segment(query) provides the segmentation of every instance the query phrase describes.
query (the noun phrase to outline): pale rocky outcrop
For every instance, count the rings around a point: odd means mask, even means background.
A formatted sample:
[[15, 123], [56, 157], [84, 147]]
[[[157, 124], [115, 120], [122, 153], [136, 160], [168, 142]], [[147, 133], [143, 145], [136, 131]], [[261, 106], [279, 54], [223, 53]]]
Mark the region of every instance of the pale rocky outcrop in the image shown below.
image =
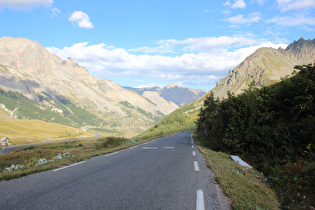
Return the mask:
[[[4, 37], [0, 39], [0, 88], [6, 90], [19, 91], [28, 98], [40, 102], [39, 95], [48, 95], [53, 100], [59, 100], [60, 96], [96, 114], [106, 121], [116, 120], [117, 129], [122, 128], [129, 131], [134, 134], [133, 129], [139, 130], [139, 128], [145, 129], [154, 124], [152, 119], [148, 118], [144, 113], [145, 112], [160, 118], [170, 113], [178, 107], [164, 100], [159, 100], [158, 103], [153, 103], [140, 95], [132, 91], [123, 88], [109, 80], [95, 78], [89, 74], [88, 70], [74, 62], [69, 57], [66, 61], [47, 51], [48, 50], [37, 42], [23, 38], [18, 38]], [[126, 101], [131, 104], [134, 108], [128, 108], [122, 104]], [[50, 110], [56, 110], [53, 106]]]
[[313, 63], [315, 62], [315, 39], [311, 40], [304, 40], [303, 38], [290, 44], [286, 49], [260, 48], [256, 52], [249, 56], [241, 63], [232, 70], [230, 70], [229, 74], [218, 82], [216, 87], [210, 91], [214, 93], [215, 97], [223, 98], [227, 97], [228, 90], [229, 92], [236, 94], [242, 93], [254, 81], [257, 87], [270, 85], [279, 81], [283, 77], [291, 75], [294, 70], [294, 65], [301, 65]]

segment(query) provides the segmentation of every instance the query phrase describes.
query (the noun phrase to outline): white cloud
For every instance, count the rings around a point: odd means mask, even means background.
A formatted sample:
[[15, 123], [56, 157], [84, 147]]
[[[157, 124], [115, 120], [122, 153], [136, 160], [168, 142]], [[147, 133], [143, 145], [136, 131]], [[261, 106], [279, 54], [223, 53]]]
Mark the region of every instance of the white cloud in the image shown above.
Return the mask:
[[223, 4], [224, 6], [228, 6], [234, 9], [239, 8], [245, 8], [246, 6], [246, 2], [245, 4], [244, 0], [234, 0], [234, 3], [232, 3], [228, 0], [224, 3]]
[[225, 6], [231, 6], [231, 4], [229, 0], [228, 0], [224, 3], [222, 4]]
[[235, 2], [232, 6], [232, 8], [235, 8], [233, 9], [238, 8], [245, 8], [246, 7], [246, 3], [242, 0], [239, 0], [235, 1]]
[[220, 52], [224, 52], [232, 46], [236, 46], [238, 47], [259, 44], [265, 41], [265, 40], [252, 39], [248, 37], [244, 36], [235, 36], [231, 37], [227, 36], [221, 36], [219, 37], [213, 37], [193, 38], [189, 38], [185, 40], [173, 40], [175, 39], [163, 40], [159, 41], [159, 43], [163, 43], [161, 44], [167, 43], [171, 45], [182, 46], [182, 50], [186, 51], [187, 52], [195, 52], [212, 53], [216, 54]]
[[226, 15], [230, 15], [231, 13], [231, 11], [229, 10], [226, 10], [222, 11], [222, 14]]
[[245, 15], [239, 15], [228, 18], [227, 21], [233, 24], [249, 24], [257, 22], [259, 22], [261, 19], [260, 13], [252, 13], [250, 14], [246, 17], [243, 16]]
[[265, 40], [258, 40], [245, 37], [223, 37], [215, 37], [193, 38], [182, 40], [162, 40], [158, 43], [172, 45], [177, 49], [182, 49], [183, 54], [175, 56], [151, 55], [144, 54], [138, 55], [133, 54], [122, 48], [109, 48], [103, 43], [96, 45], [90, 45], [86, 42], [74, 44], [74, 45], [60, 49], [52, 47], [46, 47], [49, 51], [64, 59], [70, 57], [81, 65], [86, 67], [92, 75], [103, 78], [120, 77], [151, 78], [169, 81], [181, 81], [186, 84], [192, 80], [200, 81], [204, 82], [215, 81], [226, 74], [227, 70], [233, 68], [260, 47], [272, 47], [277, 48], [280, 46], [284, 48], [287, 46], [283, 44], [274, 44]]
[[0, 0], [0, 8], [6, 7], [14, 9], [27, 9], [35, 6], [39, 6], [41, 5], [46, 6], [48, 7], [52, 5], [53, 1], [54, 0]]
[[70, 21], [76, 23], [77, 23], [80, 28], [93, 28], [93, 26], [87, 14], [81, 11], [74, 11], [70, 17], [69, 18]]
[[149, 53], [158, 53], [162, 54], [167, 53], [175, 53], [175, 51], [173, 49], [174, 47], [168, 43], [164, 42], [165, 43], [158, 42], [159, 46], [157, 47], [149, 47], [145, 46], [127, 50], [131, 52], [136, 52]]
[[264, 5], [265, 4], [265, 0], [251, 0], [250, 4], [251, 3], [252, 4], [256, 2], [260, 5]]
[[279, 16], [274, 18], [267, 21], [269, 23], [276, 23], [277, 25], [284, 26], [297, 26], [302, 25], [300, 26], [311, 25], [315, 25], [315, 17], [305, 17], [304, 15], [298, 14], [295, 16], [287, 16], [279, 17]]
[[57, 9], [57, 8], [54, 8], [50, 9], [50, 10], [53, 16], [58, 16], [59, 13], [61, 13], [60, 10]]
[[285, 12], [291, 10], [305, 9], [310, 8], [315, 8], [315, 0], [277, 0], [278, 6], [281, 8], [281, 12]]

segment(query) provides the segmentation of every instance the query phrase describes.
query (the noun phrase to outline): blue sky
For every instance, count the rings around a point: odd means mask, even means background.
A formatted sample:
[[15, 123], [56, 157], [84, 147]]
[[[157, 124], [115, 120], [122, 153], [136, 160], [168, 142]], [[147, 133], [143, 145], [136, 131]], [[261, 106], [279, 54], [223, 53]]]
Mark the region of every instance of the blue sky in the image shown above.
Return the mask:
[[209, 90], [213, 88], [218, 80], [228, 74], [228, 70], [233, 68], [260, 47], [284, 48], [296, 39], [315, 39], [315, 0], [176, 0], [45, 0], [0, 0], [0, 36], [22, 37], [37, 41], [53, 53], [64, 59], [70, 57], [81, 65], [86, 67], [93, 76], [112, 80], [122, 86], [143, 87], [156, 85], [162, 87], [168, 84], [172, 83], [191, 88]]

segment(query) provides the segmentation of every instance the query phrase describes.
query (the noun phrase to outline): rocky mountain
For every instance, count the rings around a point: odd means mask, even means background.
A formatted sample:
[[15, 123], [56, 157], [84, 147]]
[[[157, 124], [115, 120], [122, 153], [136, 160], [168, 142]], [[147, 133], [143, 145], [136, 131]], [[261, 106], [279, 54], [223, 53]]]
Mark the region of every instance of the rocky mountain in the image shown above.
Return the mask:
[[221, 79], [215, 88], [210, 91], [214, 93], [214, 96], [219, 98], [226, 97], [229, 90], [232, 93], [239, 94], [251, 84], [253, 83], [257, 86], [264, 86], [272, 84], [279, 81], [283, 77], [291, 75], [294, 70], [293, 67], [296, 65], [301, 65], [315, 62], [315, 39], [311, 40], [305, 40], [302, 38], [297, 41], [294, 41], [292, 44], [288, 45], [286, 49], [261, 48], [251, 55], [246, 58], [245, 60], [232, 70], [230, 70], [228, 76]]
[[145, 132], [140, 135], [141, 136], [165, 135], [168, 131], [170, 133], [182, 130], [191, 130], [195, 129], [195, 122], [198, 117], [199, 110], [203, 105], [205, 98], [212, 92], [216, 98], [217, 97], [221, 99], [227, 97], [228, 91], [236, 95], [241, 93], [253, 83], [258, 87], [263, 85], [266, 86], [280, 81], [282, 77], [291, 76], [295, 65], [301, 65], [315, 63], [315, 39], [311, 40], [305, 40], [302, 38], [297, 41], [295, 41], [284, 49], [260, 48], [232, 70], [230, 70], [229, 74], [218, 82], [216, 87], [208, 92], [207, 94], [192, 102], [176, 110]]
[[151, 101], [150, 96], [153, 94], [149, 94], [146, 92], [154, 92], [156, 93], [167, 101], [171, 101], [175, 103], [176, 105], [180, 107], [193, 101], [199, 98], [207, 93], [207, 92], [203, 90], [199, 90], [181, 87], [175, 84], [166, 85], [163, 89], [159, 87], [155, 87], [139, 88], [124, 87], [124, 88], [132, 90], [138, 93]]
[[37, 119], [69, 125], [76, 127], [106, 132], [115, 132], [125, 136], [130, 136], [138, 133], [144, 130], [176, 109], [176, 105], [161, 98], [157, 100], [150, 100], [132, 91], [123, 88], [111, 81], [104, 79], [93, 78], [85, 68], [75, 63], [69, 58], [65, 61], [47, 51], [44, 47], [37, 42], [22, 38], [2, 37], [0, 43], [0, 113], [8, 113], [13, 117], [21, 119]]

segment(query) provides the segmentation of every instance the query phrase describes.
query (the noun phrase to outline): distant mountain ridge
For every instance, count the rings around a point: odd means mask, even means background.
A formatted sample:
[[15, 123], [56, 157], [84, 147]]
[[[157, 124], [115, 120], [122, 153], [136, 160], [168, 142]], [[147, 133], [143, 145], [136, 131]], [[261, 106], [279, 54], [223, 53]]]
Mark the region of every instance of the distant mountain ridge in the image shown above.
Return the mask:
[[207, 92], [203, 90], [199, 90], [188, 88], [184, 88], [179, 86], [175, 84], [168, 84], [170, 85], [166, 85], [163, 89], [157, 86], [154, 87], [140, 88], [124, 87], [124, 88], [132, 90], [136, 92], [145, 97], [145, 92], [155, 92], [157, 93], [163, 98], [167, 101], [171, 101], [175, 103], [176, 105], [180, 107], [193, 101], [199, 98], [207, 93]]
[[[160, 136], [161, 134], [165, 135], [164, 129], [171, 133], [187, 129], [192, 130], [196, 129], [195, 122], [198, 116], [200, 108], [202, 107], [206, 98], [209, 94], [213, 93], [216, 98], [223, 99], [228, 96], [228, 92], [236, 95], [241, 93], [251, 85], [256, 85], [256, 87], [267, 86], [275, 83], [281, 80], [281, 78], [292, 75], [295, 66], [300, 65], [315, 64], [315, 39], [311, 40], [305, 40], [302, 38], [297, 41], [295, 41], [284, 49], [262, 48], [258, 49], [232, 70], [229, 71], [229, 74], [218, 82], [216, 87], [211, 90], [205, 95], [194, 101], [178, 109], [172, 113], [145, 132], [139, 136]], [[186, 123], [182, 123], [184, 119]]]
[[95, 78], [89, 74], [87, 70], [75, 63], [69, 58], [65, 61], [47, 51], [47, 49], [35, 41], [23, 38], [4, 37], [0, 39], [0, 109], [0, 113], [4, 113], [9, 111], [12, 116], [21, 119], [40, 119], [50, 122], [54, 122], [87, 129], [97, 129], [101, 131], [128, 136], [136, 134], [144, 130], [179, 107], [173, 103], [160, 98], [157, 104], [132, 91], [123, 88], [109, 80]]

